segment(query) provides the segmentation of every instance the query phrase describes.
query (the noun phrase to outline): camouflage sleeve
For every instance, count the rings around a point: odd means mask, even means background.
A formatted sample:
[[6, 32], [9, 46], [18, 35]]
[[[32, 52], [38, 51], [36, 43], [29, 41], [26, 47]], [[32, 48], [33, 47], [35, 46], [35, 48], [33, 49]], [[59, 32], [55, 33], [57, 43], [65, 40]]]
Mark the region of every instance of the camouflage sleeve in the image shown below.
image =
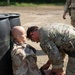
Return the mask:
[[71, 0], [67, 0], [65, 6], [64, 10], [64, 14], [65, 14], [69, 11], [70, 3], [71, 5]]
[[62, 68], [63, 66], [63, 61], [62, 56], [58, 49], [53, 41], [47, 40], [41, 45], [42, 49], [44, 49], [44, 52], [46, 52], [48, 56], [52, 63], [52, 67], [55, 68]]

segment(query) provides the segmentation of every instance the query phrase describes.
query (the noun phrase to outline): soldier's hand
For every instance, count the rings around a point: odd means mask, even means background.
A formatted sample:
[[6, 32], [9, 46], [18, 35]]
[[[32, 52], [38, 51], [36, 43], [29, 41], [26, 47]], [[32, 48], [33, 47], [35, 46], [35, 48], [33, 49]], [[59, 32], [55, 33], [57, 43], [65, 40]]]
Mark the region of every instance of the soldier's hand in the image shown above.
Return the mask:
[[44, 70], [48, 69], [48, 65], [46, 64], [44, 64], [40, 69]]
[[50, 67], [51, 62], [48, 60], [46, 64], [45, 64], [39, 69], [46, 70]]
[[65, 75], [65, 73], [62, 68], [58, 69], [53, 69], [51, 70], [52, 74], [53, 75]]
[[63, 19], [66, 19], [66, 16], [65, 18], [66, 14], [63, 14]]
[[55, 74], [57, 75], [66, 75], [65, 72], [60, 72], [60, 71]]

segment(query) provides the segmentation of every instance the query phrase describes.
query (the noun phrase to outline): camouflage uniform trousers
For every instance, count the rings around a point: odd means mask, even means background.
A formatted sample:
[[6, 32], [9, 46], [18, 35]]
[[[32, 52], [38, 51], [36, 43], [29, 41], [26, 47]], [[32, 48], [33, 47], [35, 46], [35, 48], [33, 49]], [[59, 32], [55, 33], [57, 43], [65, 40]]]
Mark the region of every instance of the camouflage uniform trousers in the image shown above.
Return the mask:
[[75, 51], [75, 40], [72, 40], [70, 45], [70, 43], [68, 43], [68, 49], [66, 50], [70, 50], [68, 53], [68, 61], [66, 71], [66, 75], [75, 75], [75, 53], [74, 55]]
[[66, 75], [75, 75], [75, 58], [71, 57], [69, 57], [69, 58], [66, 71]]
[[72, 7], [71, 9], [71, 24], [75, 27], [75, 8], [73, 9]]

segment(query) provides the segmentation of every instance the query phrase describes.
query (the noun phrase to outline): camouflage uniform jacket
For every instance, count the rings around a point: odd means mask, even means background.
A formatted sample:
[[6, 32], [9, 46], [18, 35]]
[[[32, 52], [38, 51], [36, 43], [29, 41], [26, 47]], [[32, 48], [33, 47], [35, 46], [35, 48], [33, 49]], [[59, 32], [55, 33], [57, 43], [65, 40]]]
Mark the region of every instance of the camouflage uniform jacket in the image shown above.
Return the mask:
[[62, 56], [59, 50], [59, 47], [62, 47], [63, 44], [71, 40], [71, 39], [75, 39], [75, 28], [69, 25], [66, 25], [59, 23], [60, 24], [56, 23], [52, 23], [54, 24], [44, 26], [39, 29], [40, 44], [40, 45], [43, 50], [48, 56], [49, 58], [52, 62], [53, 69], [54, 68], [62, 68], [63, 66], [63, 61]]
[[15, 75], [41, 75], [41, 74], [38, 68], [36, 63], [37, 59], [35, 54], [31, 48], [30, 49], [29, 45], [25, 44], [21, 44], [23, 45], [16, 43], [14, 43], [14, 47], [12, 51], [11, 52], [12, 61], [13, 73]]
[[65, 6], [64, 13], [67, 13], [69, 10], [69, 8], [75, 8], [75, 0], [67, 0]]

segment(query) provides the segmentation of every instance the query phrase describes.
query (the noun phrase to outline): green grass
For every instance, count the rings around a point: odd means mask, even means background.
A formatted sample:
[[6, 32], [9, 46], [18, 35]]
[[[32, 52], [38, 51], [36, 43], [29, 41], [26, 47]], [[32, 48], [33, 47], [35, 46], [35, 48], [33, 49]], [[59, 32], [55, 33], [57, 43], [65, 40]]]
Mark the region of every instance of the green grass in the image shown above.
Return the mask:
[[61, 6], [65, 4], [63, 3], [23, 3], [13, 2], [9, 4], [5, 2], [0, 2], [0, 6], [59, 6], [60, 5]]

